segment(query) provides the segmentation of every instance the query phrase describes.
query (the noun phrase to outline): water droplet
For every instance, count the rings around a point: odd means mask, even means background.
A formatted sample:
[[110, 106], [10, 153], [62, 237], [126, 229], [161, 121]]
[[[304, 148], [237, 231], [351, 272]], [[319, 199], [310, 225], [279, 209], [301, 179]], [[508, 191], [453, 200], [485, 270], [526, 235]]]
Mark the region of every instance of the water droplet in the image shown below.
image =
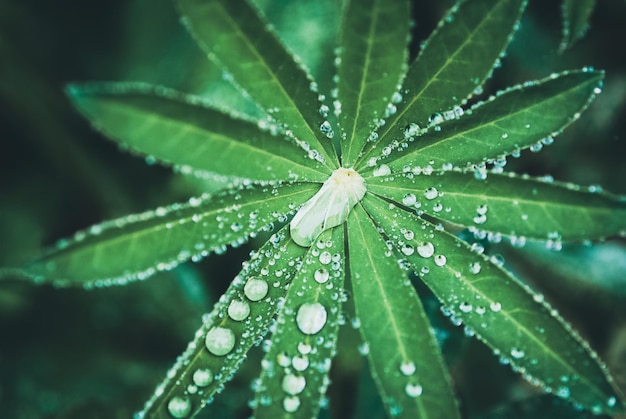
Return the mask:
[[359, 345], [358, 350], [361, 355], [364, 356], [368, 355], [370, 351], [369, 344], [368, 342], [363, 342], [363, 343]]
[[297, 376], [292, 374], [286, 374], [283, 379], [281, 387], [284, 392], [288, 394], [293, 396], [301, 393], [304, 389], [306, 385], [306, 381], [305, 377], [301, 376]]
[[321, 131], [327, 138], [332, 139], [334, 136], [334, 132], [329, 122], [328, 121], [324, 121], [320, 126]]
[[319, 262], [325, 265], [330, 263], [332, 259], [332, 256], [330, 252], [326, 251], [323, 251], [319, 256]]
[[327, 318], [327, 313], [325, 307], [319, 303], [315, 302], [316, 303], [306, 303], [300, 306], [296, 318], [297, 325], [301, 332], [308, 335], [312, 335], [318, 333], [325, 325]]
[[250, 313], [250, 307], [248, 303], [244, 301], [238, 300], [232, 300], [228, 307], [228, 314], [233, 320], [238, 321], [242, 321], [246, 319]]
[[512, 348], [510, 352], [512, 357], [515, 359], [520, 359], [524, 357], [525, 356], [525, 352], [523, 350], [516, 348]]
[[408, 396], [413, 398], [417, 397], [421, 395], [423, 391], [423, 387], [421, 385], [409, 383], [405, 386], [405, 391]]
[[424, 192], [424, 196], [429, 200], [435, 199], [438, 195], [438, 191], [437, 189], [433, 187], [428, 187]]
[[415, 137], [419, 132], [420, 128], [418, 124], [414, 123], [407, 124], [404, 130], [404, 137], [406, 138]]
[[314, 279], [319, 283], [326, 283], [329, 279], [330, 276], [329, 271], [324, 268], [320, 268], [315, 271], [314, 275]]
[[268, 284], [266, 281], [259, 279], [255, 277], [251, 277], [246, 283], [244, 287], [244, 293], [247, 298], [252, 301], [258, 301], [262, 299], [267, 295], [269, 288]]
[[204, 387], [209, 385], [213, 380], [213, 374], [211, 370], [207, 369], [198, 369], [193, 373], [192, 379], [195, 385], [199, 387]]
[[493, 302], [491, 303], [490, 304], [490, 309], [494, 312], [498, 312], [500, 311], [502, 307], [500, 303], [498, 302]]
[[304, 356], [294, 356], [292, 360], [292, 365], [295, 370], [301, 372], [307, 369], [309, 365], [309, 362], [308, 357]]
[[311, 353], [312, 349], [311, 345], [307, 343], [303, 342], [299, 342], [297, 346], [298, 352], [303, 355], [307, 355], [307, 354]]
[[481, 270], [481, 264], [478, 262], [474, 262], [470, 264], [470, 272], [472, 272], [474, 274], [478, 274]]
[[286, 397], [283, 401], [283, 407], [286, 412], [291, 413], [296, 412], [300, 406], [301, 402], [298, 396], [290, 396]]
[[409, 193], [405, 195], [404, 196], [402, 201], [404, 205], [409, 206], [413, 206], [416, 202], [417, 201], [416, 197], [413, 193]]
[[436, 255], [434, 259], [434, 263], [438, 266], [442, 267], [443, 266], [446, 264], [447, 260], [446, 256], [442, 255]]
[[169, 412], [173, 417], [178, 419], [187, 417], [191, 410], [191, 404], [189, 400], [185, 398], [179, 397], [173, 397], [169, 402], [167, 407]]
[[402, 244], [401, 251], [402, 253], [407, 256], [411, 256], [414, 252], [415, 250], [413, 246], [409, 244], [404, 244], [403, 246]]
[[422, 242], [417, 246], [417, 250], [418, 254], [422, 257], [427, 258], [431, 257], [434, 253], [434, 247], [432, 243], [428, 242]]
[[388, 165], [384, 164], [382, 164], [374, 169], [373, 174], [375, 177], [379, 177], [386, 176], [390, 174], [391, 174], [391, 170]]
[[232, 330], [221, 327], [214, 327], [206, 334], [205, 344], [209, 352], [217, 356], [222, 356], [227, 354], [234, 348], [235, 342], [235, 336]]
[[411, 361], [404, 361], [400, 366], [400, 370], [403, 375], [408, 376], [414, 374], [416, 370], [416, 365]]
[[463, 302], [459, 304], [459, 308], [463, 313], [467, 313], [471, 312], [473, 308], [472, 304], [471, 304], [467, 302]]

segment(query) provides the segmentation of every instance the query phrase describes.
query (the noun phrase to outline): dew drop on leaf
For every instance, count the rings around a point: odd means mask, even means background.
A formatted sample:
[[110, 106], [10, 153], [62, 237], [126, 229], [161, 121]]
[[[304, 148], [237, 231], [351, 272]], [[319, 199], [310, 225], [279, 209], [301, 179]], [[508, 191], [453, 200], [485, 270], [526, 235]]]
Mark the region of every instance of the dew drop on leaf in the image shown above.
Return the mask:
[[311, 353], [312, 349], [311, 345], [307, 343], [303, 342], [299, 342], [297, 346], [298, 352], [303, 355], [307, 355], [307, 354]]
[[430, 258], [434, 253], [434, 249], [435, 251], [433, 244], [429, 242], [421, 242], [417, 247], [418, 254], [422, 257], [426, 258]]
[[197, 369], [193, 374], [192, 379], [195, 385], [199, 387], [204, 387], [209, 385], [213, 380], [213, 374], [211, 370], [207, 369]]
[[481, 264], [478, 262], [474, 262], [472, 263], [471, 263], [469, 268], [471, 273], [475, 274], [478, 274], [481, 270]]
[[301, 372], [307, 369], [309, 365], [309, 362], [308, 357], [304, 356], [294, 356], [292, 360], [292, 365], [295, 370]]
[[490, 305], [490, 309], [494, 312], [498, 312], [500, 311], [502, 307], [500, 303], [496, 302], [492, 302]]
[[405, 387], [405, 391], [408, 396], [413, 398], [417, 397], [421, 395], [423, 391], [423, 389], [421, 385], [409, 383]]
[[326, 323], [327, 317], [327, 313], [325, 307], [319, 303], [315, 302], [315, 303], [303, 303], [298, 310], [296, 317], [296, 322], [299, 329], [303, 334], [312, 335], [318, 333], [323, 328]]
[[286, 412], [291, 413], [296, 412], [300, 406], [301, 402], [298, 396], [290, 396], [286, 397], [283, 401], [283, 407]]
[[424, 192], [424, 196], [429, 200], [435, 199], [438, 195], [438, 191], [437, 189], [433, 187], [428, 187]]
[[319, 256], [319, 262], [325, 265], [330, 263], [332, 259], [332, 256], [330, 252], [326, 251], [323, 251]]
[[434, 258], [434, 262], [436, 265], [441, 267], [445, 265], [447, 261], [447, 260], [446, 256], [442, 255], [436, 255]]
[[400, 370], [403, 375], [408, 376], [414, 374], [416, 370], [416, 365], [411, 361], [404, 361], [400, 366]]
[[513, 348], [510, 352], [512, 357], [515, 359], [520, 359], [524, 357], [525, 356], [525, 352], [522, 350], [517, 348]]
[[403, 246], [402, 244], [401, 251], [402, 253], [407, 256], [411, 256], [414, 252], [415, 250], [413, 246], [409, 244], [404, 244]]
[[320, 268], [315, 271], [314, 276], [315, 281], [322, 284], [327, 282], [329, 279], [330, 275], [328, 270], [324, 268]]
[[247, 298], [252, 301], [258, 301], [262, 299], [267, 295], [269, 287], [267, 282], [263, 280], [259, 279], [255, 277], [251, 277], [246, 283], [244, 287], [244, 293]]
[[235, 336], [232, 330], [222, 327], [215, 327], [210, 329], [206, 336], [205, 344], [209, 352], [217, 356], [222, 356], [227, 354], [234, 348], [235, 342]]
[[374, 169], [373, 174], [375, 177], [379, 177], [386, 176], [391, 174], [391, 170], [389, 166], [385, 164], [382, 164]]
[[413, 193], [409, 193], [405, 195], [404, 196], [402, 201], [404, 205], [409, 206], [413, 206], [416, 202], [417, 201], [416, 197]]
[[281, 387], [284, 392], [288, 394], [293, 396], [301, 393], [304, 389], [306, 385], [306, 381], [305, 377], [301, 376], [297, 376], [293, 374], [286, 374], [283, 379]]
[[233, 300], [229, 305], [228, 310], [228, 314], [230, 318], [236, 321], [242, 321], [246, 319], [250, 313], [250, 307], [248, 303], [244, 301], [237, 300]]
[[169, 412], [173, 417], [178, 419], [187, 417], [191, 410], [191, 404], [189, 400], [185, 398], [179, 397], [173, 397], [169, 402], [167, 407]]

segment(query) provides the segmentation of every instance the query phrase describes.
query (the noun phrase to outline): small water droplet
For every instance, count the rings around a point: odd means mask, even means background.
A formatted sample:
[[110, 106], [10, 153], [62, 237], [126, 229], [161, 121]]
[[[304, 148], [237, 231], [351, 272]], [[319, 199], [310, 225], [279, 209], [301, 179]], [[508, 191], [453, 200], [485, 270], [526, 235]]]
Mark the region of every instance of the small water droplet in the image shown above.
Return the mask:
[[436, 255], [434, 258], [434, 262], [436, 265], [441, 267], [445, 265], [447, 261], [447, 260], [446, 256], [442, 255]]
[[304, 356], [294, 356], [292, 360], [292, 365], [295, 370], [301, 372], [307, 369], [309, 365], [309, 362], [308, 357]]
[[389, 166], [385, 164], [382, 164], [374, 169], [373, 174], [375, 177], [379, 177], [386, 176], [390, 174], [391, 174], [391, 170]]
[[499, 312], [502, 308], [501, 304], [498, 302], [494, 302], [490, 303], [490, 309], [494, 312]]
[[459, 304], [459, 308], [462, 312], [467, 313], [471, 312], [473, 308], [472, 304], [471, 304], [467, 302], [463, 302]]
[[332, 139], [334, 136], [334, 132], [329, 122], [328, 121], [324, 121], [320, 126], [321, 131], [327, 138]]
[[332, 256], [330, 252], [326, 251], [323, 251], [319, 256], [319, 262], [325, 265], [330, 263], [332, 259]]
[[312, 346], [309, 344], [304, 342], [300, 342], [297, 346], [298, 352], [303, 355], [306, 355], [312, 352]]
[[325, 325], [327, 318], [327, 313], [325, 307], [319, 303], [315, 302], [316, 303], [305, 303], [301, 305], [297, 312], [296, 321], [297, 325], [301, 332], [308, 335], [312, 335], [318, 333]]
[[481, 264], [478, 262], [474, 262], [470, 264], [470, 272], [472, 272], [474, 274], [478, 274], [481, 270]]
[[512, 357], [515, 359], [520, 359], [524, 357], [525, 356], [525, 352], [523, 350], [516, 348], [512, 348], [510, 352]]
[[319, 283], [326, 283], [329, 279], [330, 276], [329, 271], [324, 268], [320, 268], [315, 271], [314, 275], [314, 279]]
[[405, 391], [408, 396], [414, 398], [415, 398], [421, 395], [423, 391], [423, 387], [421, 385], [409, 383], [405, 386]]
[[198, 369], [193, 373], [192, 379], [195, 385], [199, 387], [204, 387], [209, 385], [213, 380], [213, 374], [211, 370], [207, 369]]
[[177, 419], [184, 418], [188, 416], [191, 410], [191, 404], [189, 400], [185, 398], [179, 397], [173, 397], [169, 402], [167, 407], [169, 412], [173, 417]]
[[404, 205], [409, 206], [413, 206], [416, 202], [417, 201], [416, 197], [413, 193], [409, 193], [405, 195], [404, 196], [402, 201]]
[[217, 356], [222, 356], [227, 354], [234, 348], [235, 342], [235, 336], [232, 330], [222, 327], [214, 327], [209, 330], [206, 336], [205, 344], [209, 352]]
[[286, 374], [283, 379], [281, 387], [284, 392], [288, 394], [293, 396], [301, 393], [304, 389], [306, 385], [306, 381], [305, 377], [301, 376], [297, 376], [292, 374]]
[[404, 130], [404, 137], [407, 138], [414, 137], [418, 135], [420, 128], [418, 124], [414, 123], [407, 124]]
[[246, 283], [244, 287], [244, 293], [246, 297], [252, 301], [258, 301], [262, 299], [267, 295], [269, 288], [268, 284], [266, 281], [259, 279], [255, 277], [251, 277]]
[[412, 245], [408, 244], [404, 244], [403, 246], [402, 244], [401, 251], [402, 253], [407, 256], [410, 256], [414, 253], [415, 249]]
[[400, 370], [403, 375], [408, 376], [414, 374], [416, 370], [416, 365], [411, 361], [404, 361], [400, 366]]
[[438, 195], [438, 191], [437, 189], [433, 187], [428, 187], [424, 192], [424, 196], [429, 200], [435, 199]]
[[287, 396], [283, 401], [283, 407], [286, 412], [291, 413], [296, 412], [300, 406], [301, 402], [298, 396]]
[[233, 320], [238, 321], [242, 321], [246, 319], [250, 313], [250, 307], [248, 303], [244, 301], [236, 300], [232, 300], [228, 307], [228, 314]]

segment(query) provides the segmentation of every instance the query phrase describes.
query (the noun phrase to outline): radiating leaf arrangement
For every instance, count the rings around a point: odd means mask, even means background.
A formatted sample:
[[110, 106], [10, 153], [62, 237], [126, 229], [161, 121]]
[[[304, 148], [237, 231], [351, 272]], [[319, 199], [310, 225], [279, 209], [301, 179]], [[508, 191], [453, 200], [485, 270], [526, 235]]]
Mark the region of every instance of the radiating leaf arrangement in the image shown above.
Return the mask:
[[64, 286], [96, 287], [128, 283], [243, 243], [261, 231], [276, 231], [251, 257], [209, 314], [189, 345], [137, 418], [186, 418], [195, 415], [225, 387], [252, 346], [262, 343], [265, 354], [251, 405], [257, 418], [316, 417], [324, 402], [345, 299], [352, 298], [357, 316], [351, 323], [358, 328], [373, 378], [389, 415], [411, 418], [460, 418], [452, 384], [426, 314], [408, 275], [415, 273], [440, 300], [445, 314], [476, 336], [529, 381], [593, 413], [623, 414], [623, 398], [595, 353], [550, 306], [502, 267], [502, 261], [454, 235], [464, 228], [479, 238], [506, 240], [520, 247], [527, 241], [544, 241], [557, 250], [563, 242], [600, 239], [626, 233], [626, 199], [593, 189], [503, 172], [507, 157], [546, 146], [588, 106], [602, 86], [603, 72], [586, 69], [564, 72], [504, 90], [484, 100], [467, 102], [479, 95], [514, 34], [526, 3], [522, 0], [469, 0], [456, 4], [422, 45], [418, 57], [409, 64], [410, 1], [352, 0], [345, 7], [336, 60], [336, 89], [322, 94], [298, 57], [289, 52], [255, 7], [243, 0], [178, 0], [183, 21], [211, 61], [224, 69], [225, 76], [268, 115], [262, 120], [212, 106], [204, 99], [154, 86], [115, 83], [70, 86], [68, 93], [78, 109], [98, 128], [127, 149], [193, 176], [231, 178], [232, 186], [216, 194], [191, 198], [184, 202], [96, 225], [65, 241], [24, 268], [24, 274], [40, 282]]

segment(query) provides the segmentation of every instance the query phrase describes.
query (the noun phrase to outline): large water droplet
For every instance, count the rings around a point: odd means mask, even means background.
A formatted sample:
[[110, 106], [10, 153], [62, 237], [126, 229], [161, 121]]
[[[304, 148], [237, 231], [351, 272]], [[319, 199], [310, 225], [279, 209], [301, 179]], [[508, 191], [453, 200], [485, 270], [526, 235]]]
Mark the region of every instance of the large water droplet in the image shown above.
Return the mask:
[[292, 374], [286, 374], [283, 379], [281, 387], [284, 392], [288, 394], [293, 396], [301, 393], [304, 389], [306, 385], [306, 381], [305, 377], [301, 376], [297, 376]]
[[255, 277], [251, 277], [246, 283], [244, 287], [244, 293], [249, 300], [254, 301], [258, 301], [262, 299], [267, 295], [269, 287], [267, 282], [263, 280], [259, 279]]
[[249, 304], [244, 301], [237, 300], [233, 300], [229, 305], [228, 310], [228, 314], [233, 320], [238, 321], [242, 321], [246, 319], [250, 313], [250, 308]]
[[312, 352], [312, 346], [309, 344], [304, 342], [300, 342], [297, 346], [298, 352], [303, 355], [306, 355]]
[[173, 417], [178, 419], [187, 417], [191, 410], [191, 404], [189, 400], [185, 398], [179, 397], [173, 397], [169, 402], [167, 407], [169, 412]]
[[302, 333], [309, 335], [318, 333], [325, 325], [327, 318], [327, 313], [325, 307], [319, 303], [304, 303], [298, 310], [296, 321], [298, 327]]
[[417, 201], [416, 197], [413, 193], [409, 193], [405, 195], [404, 196], [402, 201], [404, 205], [409, 206], [413, 206], [416, 202]]
[[428, 242], [423, 242], [418, 244], [417, 248], [418, 254], [422, 257], [427, 258], [431, 257], [434, 253], [434, 247], [432, 243]]
[[294, 356], [292, 360], [292, 365], [295, 370], [301, 372], [307, 369], [309, 365], [309, 362], [308, 357], [304, 356]]
[[391, 174], [391, 170], [389, 166], [385, 164], [382, 164], [374, 169], [373, 174], [375, 177], [379, 177], [386, 176]]
[[207, 369], [198, 369], [193, 373], [192, 379], [195, 385], [199, 387], [204, 387], [209, 385], [213, 380], [213, 374], [211, 370]]
[[206, 334], [205, 344], [209, 352], [217, 356], [222, 356], [227, 354], [234, 348], [235, 342], [235, 336], [232, 330], [221, 327], [214, 327]]
[[320, 263], [325, 264], [327, 264], [331, 262], [332, 258], [331, 252], [325, 251], [319, 255], [319, 259]]

